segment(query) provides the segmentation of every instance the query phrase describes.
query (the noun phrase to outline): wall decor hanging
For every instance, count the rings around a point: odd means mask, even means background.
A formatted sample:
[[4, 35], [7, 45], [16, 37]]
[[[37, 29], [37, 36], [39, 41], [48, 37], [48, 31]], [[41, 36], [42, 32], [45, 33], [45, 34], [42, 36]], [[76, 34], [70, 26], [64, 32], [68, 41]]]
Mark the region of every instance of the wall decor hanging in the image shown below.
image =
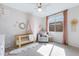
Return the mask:
[[23, 23], [19, 23], [19, 28], [23, 30], [25, 29], [25, 24]]
[[76, 29], [78, 21], [76, 18], [73, 18], [71, 22], [72, 31], [76, 31]]

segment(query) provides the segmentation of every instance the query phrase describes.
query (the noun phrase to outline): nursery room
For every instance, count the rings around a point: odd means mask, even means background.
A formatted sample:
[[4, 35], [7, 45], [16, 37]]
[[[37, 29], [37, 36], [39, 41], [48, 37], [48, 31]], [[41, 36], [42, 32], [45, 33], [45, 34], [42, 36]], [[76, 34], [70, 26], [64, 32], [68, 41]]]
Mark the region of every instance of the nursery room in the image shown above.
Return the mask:
[[1, 37], [0, 42], [0, 55], [11, 56], [79, 56], [79, 3], [0, 3], [0, 39]]

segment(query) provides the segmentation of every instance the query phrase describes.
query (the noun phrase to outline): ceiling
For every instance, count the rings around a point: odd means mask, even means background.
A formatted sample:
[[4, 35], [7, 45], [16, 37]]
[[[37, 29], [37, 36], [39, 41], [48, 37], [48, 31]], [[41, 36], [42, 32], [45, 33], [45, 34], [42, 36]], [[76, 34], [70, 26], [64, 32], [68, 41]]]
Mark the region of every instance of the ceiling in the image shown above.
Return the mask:
[[42, 12], [38, 12], [37, 8], [37, 4], [35, 3], [5, 3], [3, 4], [13, 8], [17, 8], [16, 9], [24, 12], [33, 14], [34, 16], [43, 17], [56, 13], [64, 10], [67, 9], [74, 7], [79, 5], [79, 3], [43, 3]]

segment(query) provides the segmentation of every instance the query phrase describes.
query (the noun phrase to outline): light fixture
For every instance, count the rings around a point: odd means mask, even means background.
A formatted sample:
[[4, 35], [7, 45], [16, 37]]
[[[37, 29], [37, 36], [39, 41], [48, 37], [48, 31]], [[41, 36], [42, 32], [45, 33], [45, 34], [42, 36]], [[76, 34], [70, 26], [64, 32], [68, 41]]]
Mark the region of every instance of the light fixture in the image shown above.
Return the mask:
[[38, 11], [41, 12], [43, 10], [40, 8], [38, 8]]
[[41, 12], [42, 10], [42, 4], [40, 3], [38, 3], [38, 12]]

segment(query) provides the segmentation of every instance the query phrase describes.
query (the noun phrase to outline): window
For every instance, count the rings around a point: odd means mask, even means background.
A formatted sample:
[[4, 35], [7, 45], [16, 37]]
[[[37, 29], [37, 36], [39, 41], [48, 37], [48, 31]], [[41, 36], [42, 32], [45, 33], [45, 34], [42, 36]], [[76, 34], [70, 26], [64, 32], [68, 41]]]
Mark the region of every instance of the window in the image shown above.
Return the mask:
[[63, 22], [59, 21], [61, 22], [56, 22], [56, 32], [62, 32], [63, 30]]
[[49, 26], [49, 31], [54, 31], [55, 27], [55, 24], [54, 23], [50, 23]]
[[49, 27], [49, 31], [58, 32], [62, 32], [63, 30], [63, 25], [64, 19], [63, 12], [57, 14], [53, 15], [52, 15], [48, 17]]

